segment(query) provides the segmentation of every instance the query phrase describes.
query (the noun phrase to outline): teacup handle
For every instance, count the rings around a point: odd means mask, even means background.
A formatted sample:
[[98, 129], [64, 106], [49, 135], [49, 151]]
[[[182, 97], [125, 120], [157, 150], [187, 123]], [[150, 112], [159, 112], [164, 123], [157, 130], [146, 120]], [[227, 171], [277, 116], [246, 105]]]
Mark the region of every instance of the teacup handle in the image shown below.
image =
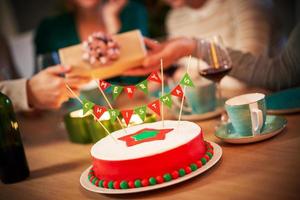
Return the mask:
[[251, 110], [252, 127], [253, 131], [254, 129], [254, 134], [259, 134], [261, 129], [263, 125], [263, 115], [262, 111], [256, 108], [255, 108]]

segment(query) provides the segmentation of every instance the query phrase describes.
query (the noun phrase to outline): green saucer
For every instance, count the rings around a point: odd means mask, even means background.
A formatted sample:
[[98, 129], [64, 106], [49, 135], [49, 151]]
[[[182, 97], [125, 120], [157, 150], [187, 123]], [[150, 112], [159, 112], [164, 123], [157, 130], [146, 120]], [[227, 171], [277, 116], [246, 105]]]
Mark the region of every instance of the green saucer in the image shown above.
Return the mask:
[[217, 137], [223, 141], [225, 142], [239, 144], [251, 143], [261, 141], [272, 137], [278, 134], [279, 133], [286, 127], [287, 121], [284, 117], [280, 116], [271, 115], [267, 115], [266, 118], [265, 126], [263, 130], [259, 135], [251, 136], [242, 136], [235, 131], [231, 123], [230, 122], [224, 125], [222, 125], [216, 130], [215, 135]]
[[300, 112], [300, 87], [296, 87], [298, 88], [293, 88], [285, 90], [271, 94], [266, 97], [266, 103], [268, 110], [266, 111], [270, 114], [288, 114], [293, 113]]

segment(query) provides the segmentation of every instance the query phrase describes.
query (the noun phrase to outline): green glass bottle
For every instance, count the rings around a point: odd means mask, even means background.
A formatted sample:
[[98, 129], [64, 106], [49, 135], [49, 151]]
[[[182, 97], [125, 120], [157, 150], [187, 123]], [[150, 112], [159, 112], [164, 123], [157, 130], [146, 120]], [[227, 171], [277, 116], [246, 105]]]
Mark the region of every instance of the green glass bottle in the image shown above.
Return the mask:
[[29, 170], [19, 130], [12, 104], [11, 100], [4, 94], [0, 93], [0, 178], [3, 183], [12, 183], [17, 182], [23, 180], [29, 176]]

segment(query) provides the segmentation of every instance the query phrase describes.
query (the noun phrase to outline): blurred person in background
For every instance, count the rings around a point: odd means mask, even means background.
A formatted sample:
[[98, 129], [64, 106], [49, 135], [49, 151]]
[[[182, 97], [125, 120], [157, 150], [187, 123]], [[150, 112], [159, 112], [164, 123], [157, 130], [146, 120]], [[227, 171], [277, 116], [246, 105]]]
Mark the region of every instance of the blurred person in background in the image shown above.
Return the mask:
[[[165, 0], [172, 8], [169, 12], [166, 19], [166, 28], [169, 38], [175, 38], [183, 36], [208, 39], [214, 36], [218, 35], [222, 37], [224, 44], [228, 47], [244, 52], [248, 52], [254, 55], [268, 54], [272, 43], [271, 30], [272, 21], [271, 8], [272, 2], [268, 0], [212, 0]], [[226, 76], [221, 83], [222, 88], [230, 89], [238, 91], [247, 86], [233, 77]], [[179, 59], [179, 63], [186, 66], [188, 60], [187, 58]], [[191, 66], [191, 71], [196, 70], [197, 66]], [[182, 74], [182, 70], [177, 71], [177, 75]], [[276, 33], [272, 32], [272, 33], [275, 38]]]
[[19, 78], [17, 70], [15, 69], [7, 43], [4, 37], [2, 37], [0, 33], [0, 92], [5, 94], [12, 100], [15, 111], [28, 111], [34, 109], [55, 109], [60, 107], [62, 103], [68, 100], [70, 95], [66, 88], [65, 83], [66, 83], [73, 89], [75, 93], [78, 93], [81, 85], [87, 83], [89, 80], [83, 77], [76, 77], [65, 79], [61, 76], [71, 72], [71, 67], [64, 67], [59, 65], [47, 68], [38, 73], [29, 79], [23, 78]]
[[[146, 36], [148, 35], [147, 24], [147, 12], [144, 6], [135, 1], [129, 0], [68, 0], [67, 5], [71, 11], [58, 16], [47, 18], [41, 22], [36, 31], [34, 42], [35, 43], [37, 59], [41, 55], [56, 52], [61, 48], [77, 44], [85, 40], [94, 32], [104, 32], [110, 34], [114, 34], [128, 31], [138, 29]], [[111, 82], [133, 84], [141, 81], [144, 77], [117, 77], [110, 80]], [[49, 65], [38, 66], [38, 68], [45, 68]], [[57, 60], [56, 63], [60, 61]]]
[[[231, 47], [226, 48], [232, 61], [232, 69], [230, 75], [252, 86], [263, 88], [274, 91], [276, 91], [300, 86], [300, 22], [298, 22], [294, 27], [283, 49], [274, 56], [271, 57], [265, 54], [257, 55], [250, 53], [246, 53], [242, 51], [232, 49]], [[127, 74], [134, 75], [151, 72], [154, 65], [158, 70], [161, 57], [164, 60], [165, 66], [169, 66], [174, 62], [185, 56], [193, 55], [195, 57], [201, 59], [202, 54], [201, 51], [197, 51], [197, 49], [206, 49], [201, 47], [201, 45], [210, 46], [209, 41], [202, 40], [186, 37], [178, 37], [162, 43], [158, 43], [155, 41], [149, 39], [145, 39], [145, 42], [149, 50], [148, 55], [144, 61], [143, 67], [132, 69], [126, 72]]]

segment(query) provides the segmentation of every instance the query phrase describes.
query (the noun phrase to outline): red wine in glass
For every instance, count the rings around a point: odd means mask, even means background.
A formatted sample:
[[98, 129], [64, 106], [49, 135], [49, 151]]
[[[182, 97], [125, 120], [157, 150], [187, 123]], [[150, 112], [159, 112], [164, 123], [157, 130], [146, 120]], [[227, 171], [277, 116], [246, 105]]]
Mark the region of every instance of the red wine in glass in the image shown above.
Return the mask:
[[199, 71], [200, 75], [214, 82], [219, 83], [223, 77], [229, 73], [231, 69], [231, 67], [226, 66], [221, 66], [217, 68], [208, 68], [200, 70]]

